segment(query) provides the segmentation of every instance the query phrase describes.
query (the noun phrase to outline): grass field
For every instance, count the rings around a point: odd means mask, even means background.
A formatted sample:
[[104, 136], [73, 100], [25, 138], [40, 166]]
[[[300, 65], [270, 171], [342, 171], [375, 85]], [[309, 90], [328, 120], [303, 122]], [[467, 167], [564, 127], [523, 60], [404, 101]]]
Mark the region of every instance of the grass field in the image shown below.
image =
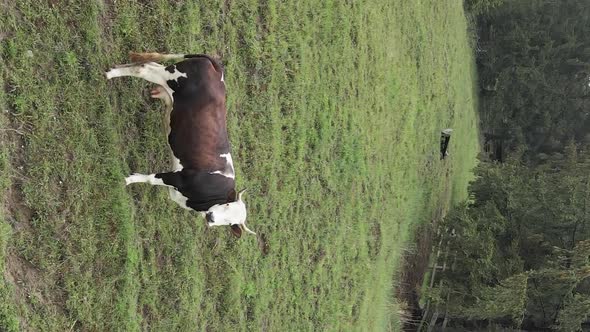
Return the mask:
[[[392, 295], [398, 269], [398, 257], [416, 224], [427, 221], [454, 201], [464, 198], [478, 147], [474, 66], [461, 0], [379, 1], [254, 0], [234, 1], [113, 1], [19, 0], [0, 2], [1, 77], [0, 106], [0, 194], [4, 202], [0, 222], [0, 330], [81, 331], [202, 331], [399, 330], [396, 302]], [[131, 77], [106, 82], [103, 72], [112, 65], [124, 63], [130, 50], [215, 54], [225, 63], [229, 113], [228, 120], [239, 189], [248, 187], [249, 226], [265, 238], [268, 246], [263, 251], [254, 235], [235, 240], [226, 227], [207, 229], [203, 219], [178, 207], [163, 189], [139, 184], [125, 188], [123, 178], [131, 172], [148, 173], [169, 170], [160, 103], [148, 99], [149, 83]], [[454, 129], [449, 160], [439, 161], [439, 132], [448, 126]]]

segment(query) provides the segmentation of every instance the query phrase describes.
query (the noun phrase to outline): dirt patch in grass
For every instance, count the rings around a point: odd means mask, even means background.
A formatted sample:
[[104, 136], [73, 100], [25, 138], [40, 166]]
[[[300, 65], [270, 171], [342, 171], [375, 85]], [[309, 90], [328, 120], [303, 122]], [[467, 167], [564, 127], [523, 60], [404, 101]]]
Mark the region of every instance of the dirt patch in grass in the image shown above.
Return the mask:
[[[24, 304], [28, 306], [33, 306], [33, 303], [63, 313], [64, 309], [60, 304], [64, 303], [65, 296], [61, 292], [51, 288], [44, 282], [45, 278], [42, 271], [26, 260], [9, 247], [6, 254], [4, 265], [5, 269], [3, 274], [5, 282], [11, 285], [14, 290], [14, 304]], [[31, 209], [24, 204], [22, 193], [18, 184], [13, 183], [7, 192], [4, 198], [5, 207], [4, 214], [14, 233], [18, 233], [22, 232], [29, 233], [33, 232], [31, 223], [34, 213]], [[27, 331], [31, 330], [28, 325], [25, 317], [19, 316], [20, 327], [22, 331]]]
[[270, 248], [268, 240], [266, 234], [262, 233], [257, 237], [258, 246], [263, 256], [264, 256], [268, 255]]
[[[40, 269], [24, 258], [9, 245], [6, 255], [4, 264], [5, 268], [4, 273], [4, 280], [14, 288], [14, 304], [23, 304], [31, 308], [32, 311], [34, 307], [40, 306], [45, 308], [52, 312], [65, 314], [65, 304], [66, 294], [60, 288], [47, 282], [49, 280], [55, 280], [55, 277], [47, 278], [44, 271]], [[18, 233], [33, 234], [34, 232], [31, 221], [34, 216], [34, 211], [24, 204], [22, 194], [17, 184], [13, 184], [5, 197], [5, 217], [11, 226], [14, 233]], [[26, 331], [31, 330], [28, 325], [25, 317], [19, 316], [21, 330]], [[58, 282], [62, 281], [61, 277], [58, 277]]]
[[[6, 127], [0, 134], [0, 141], [3, 145], [10, 171], [3, 176], [10, 176], [11, 180], [7, 182], [2, 196], [2, 216], [11, 228], [13, 236], [20, 233], [29, 234], [34, 234], [33, 226], [31, 222], [35, 216], [33, 209], [26, 205], [21, 186], [26, 179], [23, 174], [27, 171], [24, 168], [25, 162], [23, 150], [25, 142], [23, 138], [23, 132], [29, 131], [25, 124], [18, 124], [8, 109], [3, 109], [4, 119], [0, 119]], [[3, 273], [4, 281], [13, 288], [13, 304], [23, 304], [31, 308], [39, 306], [46, 308], [54, 312], [64, 314], [65, 293], [57, 287], [52, 286], [48, 283], [43, 271], [36, 267], [20, 255], [9, 242], [4, 259], [4, 269]], [[20, 329], [24, 331], [32, 330], [25, 316], [19, 315]]]
[[30, 222], [33, 217], [33, 211], [29, 207], [24, 204], [24, 199], [20, 190], [20, 184], [13, 183], [5, 197], [5, 215], [6, 219], [10, 224], [14, 232], [19, 232], [25, 230], [30, 230], [31, 227]]
[[402, 269], [399, 278], [399, 284], [395, 291], [395, 295], [399, 302], [403, 312], [400, 313], [404, 323], [403, 328], [404, 331], [415, 331], [422, 316], [422, 310], [419, 304], [420, 296], [420, 290], [423, 280], [428, 268], [432, 245], [433, 234], [432, 230], [436, 220], [429, 224], [423, 225], [415, 232], [415, 247], [405, 251], [402, 257]]
[[[4, 216], [11, 226], [14, 232], [30, 229], [31, 227], [30, 222], [33, 217], [33, 211], [24, 202], [24, 198], [21, 187], [25, 179], [25, 169], [24, 146], [25, 142], [23, 136], [30, 130], [25, 123], [18, 123], [10, 109], [6, 108], [2, 110], [4, 119], [0, 119], [6, 126], [1, 133], [0, 140], [6, 149], [7, 157], [7, 161], [11, 174], [4, 174], [4, 176], [8, 176], [12, 179], [8, 183], [3, 199], [4, 205]], [[11, 87], [6, 84], [5, 90], [10, 92]]]
[[382, 239], [381, 232], [381, 226], [378, 222], [374, 222], [371, 226], [371, 240], [369, 243], [369, 255], [373, 258], [371, 259], [376, 259], [381, 249], [381, 243]]
[[[42, 271], [29, 262], [22, 258], [16, 253], [9, 251], [5, 263], [4, 279], [14, 287], [15, 303], [23, 303], [30, 307], [42, 306], [52, 312], [65, 314], [64, 304], [65, 302], [65, 296], [64, 292], [48, 285]], [[19, 316], [21, 329], [25, 332], [29, 330], [25, 317]]]
[[[403, 323], [403, 331], [416, 331], [419, 323], [422, 317], [423, 312], [420, 306], [421, 290], [425, 276], [429, 270], [430, 256], [432, 254], [435, 232], [438, 222], [444, 218], [449, 207], [441, 204], [432, 214], [430, 223], [423, 224], [416, 229], [413, 242], [414, 246], [403, 252], [401, 264], [402, 268], [398, 278], [399, 284], [395, 291], [395, 295], [400, 305], [400, 317]], [[450, 194], [449, 188], [445, 191], [440, 193], [440, 201], [446, 201]]]

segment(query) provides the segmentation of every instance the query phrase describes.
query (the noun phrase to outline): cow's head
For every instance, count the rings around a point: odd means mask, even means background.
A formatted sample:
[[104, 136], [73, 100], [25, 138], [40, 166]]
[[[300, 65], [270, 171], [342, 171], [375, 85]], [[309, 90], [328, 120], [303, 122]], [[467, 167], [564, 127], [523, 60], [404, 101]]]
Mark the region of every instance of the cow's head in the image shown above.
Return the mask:
[[234, 235], [239, 238], [243, 231], [256, 235], [256, 234], [245, 226], [245, 223], [247, 215], [246, 207], [242, 197], [246, 189], [239, 191], [236, 200], [235, 190], [230, 196], [230, 198], [227, 203], [215, 205], [208, 209], [205, 216], [208, 226], [216, 226], [227, 225], [231, 226], [231, 230]]

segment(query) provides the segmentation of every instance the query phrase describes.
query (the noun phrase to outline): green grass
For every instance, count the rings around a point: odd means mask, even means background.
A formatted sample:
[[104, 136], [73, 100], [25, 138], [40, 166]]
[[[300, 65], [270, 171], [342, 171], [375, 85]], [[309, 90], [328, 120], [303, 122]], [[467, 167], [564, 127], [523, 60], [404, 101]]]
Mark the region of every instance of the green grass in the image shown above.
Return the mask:
[[[2, 190], [10, 204], [0, 216], [0, 267], [5, 271], [0, 287], [0, 323], [11, 330], [159, 330], [265, 330], [278, 331], [399, 329], [395, 302], [391, 297], [400, 252], [415, 225], [424, 222], [456, 200], [464, 199], [477, 148], [473, 61], [461, 1], [254, 1], [97, 1], [93, 2], [21, 0], [1, 5], [0, 30], [6, 36], [1, 42], [3, 91], [0, 101], [9, 112], [0, 117], [2, 127], [17, 128], [22, 134], [4, 132], [1, 150]], [[155, 172], [169, 169], [160, 106], [147, 97], [148, 82], [129, 78], [105, 81], [103, 71], [112, 65], [125, 63], [128, 51], [204, 52], [221, 56], [226, 67], [230, 134], [240, 188], [248, 187], [249, 227], [268, 238], [269, 254], [263, 256], [253, 235], [236, 241], [226, 228], [206, 228], [202, 219], [177, 207], [162, 189], [141, 184], [125, 188], [122, 178], [132, 172]], [[455, 128], [448, 161], [438, 160], [439, 131], [446, 127]]]

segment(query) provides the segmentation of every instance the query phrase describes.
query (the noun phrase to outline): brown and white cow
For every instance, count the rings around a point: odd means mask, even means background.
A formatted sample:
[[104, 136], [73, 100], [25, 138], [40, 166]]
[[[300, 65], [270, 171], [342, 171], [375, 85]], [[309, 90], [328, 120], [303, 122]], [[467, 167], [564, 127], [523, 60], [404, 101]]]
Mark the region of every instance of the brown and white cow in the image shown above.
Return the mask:
[[[107, 79], [126, 76], [139, 77], [158, 85], [151, 93], [153, 98], [161, 99], [165, 102], [169, 127], [168, 140], [172, 153], [172, 171], [152, 174], [133, 174], [125, 179], [127, 185], [141, 182], [169, 187], [170, 198], [184, 208], [194, 210], [203, 214], [209, 226], [229, 225], [234, 235], [240, 237], [243, 230], [255, 234], [245, 226], [247, 214], [246, 207], [242, 197], [245, 190], [235, 193], [235, 175], [226, 126], [226, 99], [223, 69], [219, 63], [209, 56], [200, 54], [192, 55], [148, 53], [131, 53], [132, 64], [117, 66], [106, 73]], [[155, 61], [183, 60], [166, 67]]]

